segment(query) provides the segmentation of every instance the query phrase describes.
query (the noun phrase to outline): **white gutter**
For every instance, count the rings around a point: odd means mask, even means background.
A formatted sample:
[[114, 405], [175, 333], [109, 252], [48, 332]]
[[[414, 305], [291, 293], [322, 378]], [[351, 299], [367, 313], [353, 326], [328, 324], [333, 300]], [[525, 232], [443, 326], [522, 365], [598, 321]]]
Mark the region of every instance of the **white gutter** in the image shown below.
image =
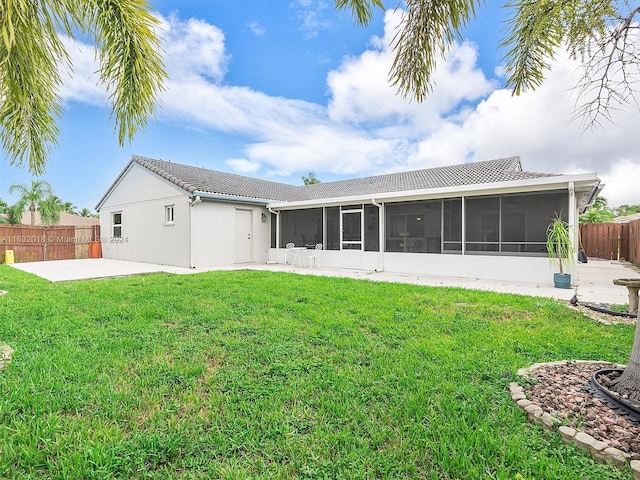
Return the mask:
[[588, 199], [587, 204], [582, 207], [581, 208], [579, 213], [581, 214], [585, 212], [590, 207], [594, 205], [599, 193], [604, 187], [600, 180], [597, 180], [592, 189], [589, 196], [589, 201]]
[[[485, 195], [495, 193], [506, 193], [561, 189], [566, 189], [571, 181], [575, 184], [591, 185], [599, 180], [595, 173], [574, 175], [561, 175], [521, 180], [456, 186], [382, 193], [376, 195], [376, 201], [395, 200], [407, 201], [414, 199], [443, 198], [478, 195]], [[371, 199], [371, 195], [361, 195], [292, 202], [266, 202], [272, 209], [280, 209], [303, 208], [315, 206], [331, 206], [352, 203], [368, 203]]]
[[267, 206], [272, 200], [263, 199], [222, 194], [218, 194], [207, 192], [196, 191], [191, 194], [197, 199], [199, 198], [202, 200], [213, 200], [222, 202], [239, 203], [264, 206]]

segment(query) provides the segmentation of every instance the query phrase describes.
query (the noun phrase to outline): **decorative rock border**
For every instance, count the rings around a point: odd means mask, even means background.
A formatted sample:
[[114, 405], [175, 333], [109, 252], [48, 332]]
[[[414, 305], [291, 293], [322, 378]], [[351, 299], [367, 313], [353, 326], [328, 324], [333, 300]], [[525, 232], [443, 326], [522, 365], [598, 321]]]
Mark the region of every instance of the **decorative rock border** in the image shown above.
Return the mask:
[[5, 366], [11, 362], [12, 356], [12, 355], [14, 351], [10, 346], [6, 345], [0, 345], [0, 369], [4, 368]]
[[[597, 440], [588, 434], [560, 424], [559, 420], [526, 398], [523, 387], [512, 381], [509, 385], [512, 398], [517, 404], [522, 409], [527, 413], [528, 420], [535, 424], [551, 430], [557, 428], [562, 440], [567, 443], [572, 443], [584, 450], [588, 451], [596, 461], [613, 465], [619, 468], [625, 468], [628, 464], [632, 471], [634, 480], [640, 480], [640, 460], [629, 460], [630, 455], [601, 441]], [[517, 375], [529, 378], [532, 373], [542, 366], [555, 366], [566, 365], [569, 361], [560, 361], [545, 363], [537, 363], [526, 368], [522, 368], [517, 371]], [[603, 363], [596, 361], [578, 361], [573, 362], [582, 364]]]

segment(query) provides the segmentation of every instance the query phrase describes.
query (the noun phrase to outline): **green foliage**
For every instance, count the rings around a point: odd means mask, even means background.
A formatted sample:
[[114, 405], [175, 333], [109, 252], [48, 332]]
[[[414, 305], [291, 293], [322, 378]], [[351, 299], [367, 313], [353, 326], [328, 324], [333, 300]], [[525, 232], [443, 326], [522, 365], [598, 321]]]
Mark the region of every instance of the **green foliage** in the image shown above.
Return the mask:
[[448, 1], [439, 0], [426, 2], [419, 0], [407, 0], [406, 5], [407, 11], [403, 19], [401, 27], [397, 32], [393, 40], [396, 55], [391, 70], [391, 82], [404, 97], [412, 96], [421, 103], [432, 89], [433, 83], [432, 76], [438, 60], [444, 58], [456, 40], [461, 38], [460, 33], [474, 16], [478, 7], [482, 6], [483, 2], [478, 0]]
[[593, 205], [587, 209], [587, 211], [579, 217], [580, 223], [603, 223], [610, 222], [615, 216], [613, 212], [608, 205], [607, 199], [603, 197], [597, 197]]
[[564, 43], [572, 58], [585, 59], [588, 55], [594, 39], [606, 35], [608, 25], [616, 18], [614, 4], [611, 0], [603, 0], [584, 2], [574, 2], [527, 0], [513, 0], [506, 4], [506, 8], [511, 9], [513, 13], [508, 23], [507, 34], [501, 46], [511, 47], [505, 58], [506, 64], [507, 83], [513, 88], [514, 94], [518, 95], [524, 91], [540, 86], [554, 56], [555, 50]]
[[301, 178], [303, 181], [304, 185], [309, 185], [316, 184], [321, 182], [316, 176], [315, 172], [311, 171], [308, 176], [302, 176]]
[[79, 216], [84, 217], [92, 217], [96, 218], [100, 216], [99, 215], [95, 213], [91, 212], [92, 211], [86, 208], [83, 208], [78, 214]]
[[572, 261], [574, 253], [573, 244], [570, 232], [570, 227], [561, 214], [557, 214], [548, 227], [547, 232], [546, 248], [550, 259], [558, 266], [560, 274], [564, 274], [563, 262], [566, 264]]
[[19, 214], [21, 217], [22, 212], [29, 211], [31, 215], [30, 225], [35, 225], [35, 212], [38, 211], [43, 225], [56, 224], [59, 220], [62, 206], [58, 198], [53, 193], [51, 185], [45, 181], [32, 181], [30, 187], [20, 184], [13, 184], [10, 188], [10, 193], [18, 192], [20, 197], [16, 203], [12, 208], [12, 215], [16, 216]]
[[373, 18], [373, 8], [376, 7], [384, 10], [384, 5], [382, 0], [371, 0], [366, 2], [355, 0], [335, 0], [335, 5], [336, 9], [340, 10], [348, 8], [350, 9], [354, 18], [361, 24], [366, 24]]
[[166, 75], [159, 50], [159, 39], [154, 30], [157, 26], [157, 21], [150, 11], [150, 5], [145, 0], [114, 0], [107, 2], [95, 0], [52, 0], [37, 1], [20, 0], [0, 2], [0, 107], [0, 138], [12, 164], [27, 165], [32, 174], [43, 174], [48, 154], [55, 143], [59, 132], [56, 122], [62, 111], [61, 100], [57, 93], [62, 82], [59, 72], [71, 69], [70, 58], [61, 41], [60, 32], [72, 37], [80, 35], [92, 37], [95, 41], [100, 63], [100, 81], [106, 86], [112, 106], [112, 114], [120, 143], [132, 138], [137, 129], [144, 126], [149, 115], [153, 112], [156, 96]]
[[621, 205], [621, 206], [614, 208], [613, 211], [614, 216], [618, 217], [619, 216], [624, 216], [633, 215], [637, 213], [640, 213], [640, 205]]
[[630, 472], [594, 461], [586, 452], [563, 442], [558, 434], [531, 424], [512, 400], [507, 386], [519, 367], [566, 358], [626, 362], [633, 342], [633, 326], [604, 327], [552, 300], [461, 289], [429, 287], [279, 273], [242, 271], [181, 275], [162, 274], [113, 279], [52, 283], [1, 264], [2, 288], [10, 292], [0, 300], [0, 342], [14, 348], [13, 361], [0, 372], [0, 478], [103, 479], [194, 479], [198, 478], [309, 479], [335, 478], [434, 479], [629, 479]]

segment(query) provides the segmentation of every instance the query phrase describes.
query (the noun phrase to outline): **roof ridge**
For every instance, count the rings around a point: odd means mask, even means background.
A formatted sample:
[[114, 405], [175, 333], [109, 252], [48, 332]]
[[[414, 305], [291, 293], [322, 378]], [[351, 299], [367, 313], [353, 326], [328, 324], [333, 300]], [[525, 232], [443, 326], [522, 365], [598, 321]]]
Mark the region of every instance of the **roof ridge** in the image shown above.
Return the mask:
[[[195, 186], [185, 181], [174, 175], [169, 173], [162, 169], [151, 163], [152, 159], [145, 157], [134, 155], [132, 161], [151, 171], [180, 187], [192, 193], [198, 189]], [[160, 161], [166, 161], [160, 159]]]

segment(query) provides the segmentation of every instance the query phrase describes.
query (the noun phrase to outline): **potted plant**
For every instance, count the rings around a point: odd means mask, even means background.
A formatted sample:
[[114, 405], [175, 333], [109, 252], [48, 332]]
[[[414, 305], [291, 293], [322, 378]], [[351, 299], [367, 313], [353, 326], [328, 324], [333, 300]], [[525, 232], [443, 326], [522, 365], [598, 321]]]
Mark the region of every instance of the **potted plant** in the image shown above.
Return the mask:
[[557, 214], [547, 229], [547, 239], [546, 246], [549, 257], [552, 263], [556, 263], [559, 269], [559, 273], [554, 273], [554, 286], [557, 288], [570, 288], [571, 284], [571, 275], [564, 272], [563, 266], [570, 264], [573, 260], [573, 244], [569, 230], [569, 224], [563, 219], [561, 214]]

